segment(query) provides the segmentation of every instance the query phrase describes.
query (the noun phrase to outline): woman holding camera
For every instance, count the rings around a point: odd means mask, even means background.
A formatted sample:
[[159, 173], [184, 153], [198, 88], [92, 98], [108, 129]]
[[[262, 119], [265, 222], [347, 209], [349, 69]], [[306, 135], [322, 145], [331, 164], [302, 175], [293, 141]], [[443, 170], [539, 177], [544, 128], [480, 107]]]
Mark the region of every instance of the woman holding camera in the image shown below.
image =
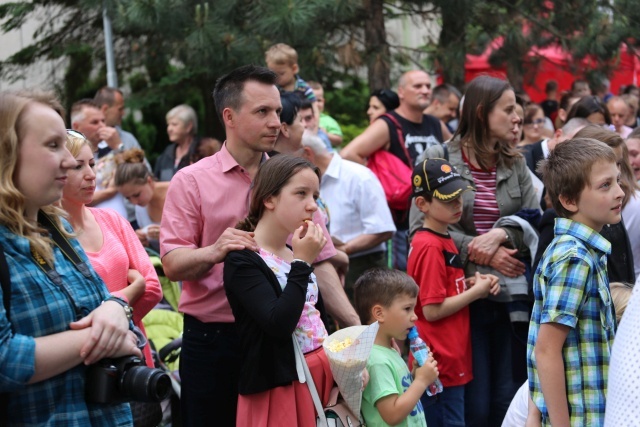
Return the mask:
[[1, 273], [3, 303], [0, 310], [0, 425], [37, 425], [58, 426], [81, 425], [104, 426], [129, 426], [132, 421], [128, 404], [98, 404], [85, 401], [85, 366], [107, 357], [115, 358], [130, 355], [141, 356], [135, 335], [129, 331], [129, 322], [121, 300], [113, 298], [98, 275], [91, 267], [79, 243], [71, 236], [69, 224], [61, 218], [61, 211], [51, 205], [61, 198], [68, 172], [77, 163], [66, 148], [66, 130], [56, 102], [51, 97], [21, 96], [0, 92], [0, 188], [0, 241], [3, 258]]

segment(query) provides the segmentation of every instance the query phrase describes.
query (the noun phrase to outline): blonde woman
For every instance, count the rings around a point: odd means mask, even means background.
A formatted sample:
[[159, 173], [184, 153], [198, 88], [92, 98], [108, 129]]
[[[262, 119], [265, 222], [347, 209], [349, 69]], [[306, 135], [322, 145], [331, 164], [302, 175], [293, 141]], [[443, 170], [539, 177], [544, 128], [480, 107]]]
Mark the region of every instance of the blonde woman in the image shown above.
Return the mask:
[[[70, 234], [69, 224], [61, 218], [62, 212], [51, 205], [60, 199], [69, 171], [77, 165], [66, 147], [66, 130], [55, 100], [51, 97], [21, 96], [0, 92], [0, 242], [6, 262], [8, 280], [3, 283], [3, 289], [11, 289], [8, 297], [3, 293], [4, 304], [0, 310], [0, 392], [8, 393], [7, 407], [0, 408], [0, 425], [28, 425], [66, 426], [70, 425], [129, 426], [133, 422], [128, 404], [98, 404], [85, 401], [85, 366], [106, 357], [141, 356], [135, 336], [129, 329], [129, 322], [121, 304], [112, 298], [103, 282], [93, 269], [81, 267], [89, 263], [80, 243]], [[48, 218], [81, 261], [72, 262], [51, 239], [42, 225]]]
[[[104, 281], [112, 294], [116, 295], [131, 305], [133, 309], [133, 322], [144, 332], [142, 318], [162, 299], [162, 292], [154, 267], [127, 220], [111, 209], [91, 208], [87, 206], [92, 201], [95, 188], [94, 158], [90, 143], [79, 133], [68, 135], [66, 143], [68, 149], [75, 159], [76, 166], [69, 170], [67, 180], [63, 191], [62, 206], [69, 215], [69, 219], [74, 230], [93, 267]], [[143, 351], [147, 365], [154, 368], [150, 347], [147, 343]]]

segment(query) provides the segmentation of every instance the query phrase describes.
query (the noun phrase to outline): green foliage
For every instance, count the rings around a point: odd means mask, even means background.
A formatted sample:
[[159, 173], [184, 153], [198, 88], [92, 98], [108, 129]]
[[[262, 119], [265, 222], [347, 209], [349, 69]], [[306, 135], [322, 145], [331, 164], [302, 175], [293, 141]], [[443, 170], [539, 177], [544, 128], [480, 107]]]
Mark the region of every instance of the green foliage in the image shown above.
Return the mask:
[[[126, 106], [141, 113], [142, 123], [127, 117], [125, 127], [134, 132], [152, 159], [167, 145], [164, 115], [170, 108], [181, 103], [192, 105], [199, 114], [201, 134], [223, 138], [223, 132], [216, 118], [211, 93], [216, 79], [230, 70], [247, 63], [264, 64], [264, 52], [272, 43], [288, 43], [298, 51], [302, 78], [325, 84], [328, 111], [342, 125], [346, 142], [357, 135], [368, 124], [365, 112], [368, 98], [368, 85], [357, 78], [358, 66], [366, 60], [367, 47], [360, 44], [365, 26], [370, 25], [361, 0], [105, 0], [114, 30], [115, 54], [120, 80], [132, 88]], [[435, 10], [443, 29], [437, 45], [427, 45], [414, 50], [401, 49], [390, 59], [394, 65], [439, 67], [447, 78], [459, 85], [464, 76], [465, 53], [481, 53], [495, 37], [504, 36], [505, 43], [490, 59], [496, 65], [505, 65], [517, 85], [522, 77], [524, 56], [531, 47], [559, 43], [579, 58], [594, 54], [602, 65], [598, 72], [605, 76], [614, 66], [621, 40], [633, 47], [640, 35], [635, 24], [640, 18], [637, 0], [574, 0], [567, 2], [544, 0], [403, 0], [384, 4], [385, 19], [408, 16], [424, 18], [433, 16], [430, 11]], [[66, 73], [59, 90], [67, 105], [81, 97], [91, 96], [105, 82], [104, 47], [102, 28], [102, 0], [33, 0], [8, 2], [0, 5], [0, 29], [4, 32], [18, 28], [29, 18], [47, 11], [48, 18], [35, 33], [35, 42], [0, 63], [0, 77], [10, 80], [22, 78], [25, 69], [40, 60], [66, 58]]]
[[158, 140], [158, 129], [153, 124], [147, 123], [144, 121], [135, 121], [131, 114], [123, 119], [122, 127], [135, 135], [142, 148], [145, 152], [148, 161], [153, 165], [162, 150], [159, 150], [155, 148], [156, 141]]
[[343, 147], [353, 140], [353, 139], [361, 134], [368, 126], [368, 122], [362, 124], [341, 124], [341, 129], [343, 133], [343, 141], [340, 147]]

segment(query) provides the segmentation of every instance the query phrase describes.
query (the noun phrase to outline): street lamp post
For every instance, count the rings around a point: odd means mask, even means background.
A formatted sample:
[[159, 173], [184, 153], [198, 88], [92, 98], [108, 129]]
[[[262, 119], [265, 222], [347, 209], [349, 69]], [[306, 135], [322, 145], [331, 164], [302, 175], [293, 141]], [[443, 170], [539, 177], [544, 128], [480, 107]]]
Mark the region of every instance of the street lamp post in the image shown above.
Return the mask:
[[113, 46], [111, 22], [107, 10], [107, 0], [103, 0], [103, 27], [105, 43], [105, 50], [107, 70], [107, 83], [109, 87], [117, 88], [118, 86], [117, 75], [115, 65]]

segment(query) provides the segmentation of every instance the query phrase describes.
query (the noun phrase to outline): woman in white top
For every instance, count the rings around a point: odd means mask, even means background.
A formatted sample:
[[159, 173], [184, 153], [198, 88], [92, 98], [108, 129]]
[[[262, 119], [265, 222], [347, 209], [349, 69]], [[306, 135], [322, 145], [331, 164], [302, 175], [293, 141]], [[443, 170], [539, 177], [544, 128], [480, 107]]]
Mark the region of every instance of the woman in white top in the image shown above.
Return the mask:
[[136, 218], [139, 228], [136, 232], [143, 246], [158, 250], [158, 243], [162, 213], [167, 192], [170, 182], [157, 182], [144, 163], [144, 152], [139, 149], [132, 149], [122, 153], [114, 178], [116, 187], [121, 194], [135, 206]]

